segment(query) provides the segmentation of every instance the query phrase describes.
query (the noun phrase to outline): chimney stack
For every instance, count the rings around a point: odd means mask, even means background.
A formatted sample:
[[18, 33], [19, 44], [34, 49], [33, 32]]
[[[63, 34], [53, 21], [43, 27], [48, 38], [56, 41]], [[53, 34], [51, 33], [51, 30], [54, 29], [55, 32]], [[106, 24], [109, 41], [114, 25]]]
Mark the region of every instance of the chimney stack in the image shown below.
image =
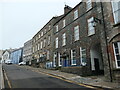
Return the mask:
[[70, 6], [66, 5], [65, 4], [64, 10], [64, 14], [68, 13], [71, 9], [72, 11], [72, 8]]

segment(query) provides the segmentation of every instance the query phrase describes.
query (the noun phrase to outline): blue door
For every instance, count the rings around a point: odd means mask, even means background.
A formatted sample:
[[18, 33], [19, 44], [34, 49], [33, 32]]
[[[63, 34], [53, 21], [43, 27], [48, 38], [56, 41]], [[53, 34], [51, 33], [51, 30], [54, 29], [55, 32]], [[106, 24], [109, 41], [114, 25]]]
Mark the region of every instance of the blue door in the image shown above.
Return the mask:
[[68, 67], [68, 60], [63, 60], [63, 67]]

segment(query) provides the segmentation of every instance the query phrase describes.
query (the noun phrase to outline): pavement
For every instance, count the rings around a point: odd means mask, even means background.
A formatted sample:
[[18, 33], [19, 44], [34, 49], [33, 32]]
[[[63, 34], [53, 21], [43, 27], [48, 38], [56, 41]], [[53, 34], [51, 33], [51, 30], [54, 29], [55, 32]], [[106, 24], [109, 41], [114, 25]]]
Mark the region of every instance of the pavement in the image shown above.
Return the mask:
[[0, 64], [0, 89], [3, 89], [4, 88], [4, 84], [3, 73], [2, 68], [2, 64]]
[[62, 72], [58, 70], [51, 70], [39, 68], [35, 68], [30, 66], [20, 66], [26, 68], [27, 69], [31, 69], [32, 71], [45, 73], [46, 74], [57, 76], [67, 80], [70, 80], [76, 83], [79, 83], [92, 86], [104, 88], [107, 88], [115, 90], [120, 90], [120, 83], [118, 83], [108, 82], [104, 81], [104, 76], [92, 76], [84, 77], [74, 74], [73, 74]]

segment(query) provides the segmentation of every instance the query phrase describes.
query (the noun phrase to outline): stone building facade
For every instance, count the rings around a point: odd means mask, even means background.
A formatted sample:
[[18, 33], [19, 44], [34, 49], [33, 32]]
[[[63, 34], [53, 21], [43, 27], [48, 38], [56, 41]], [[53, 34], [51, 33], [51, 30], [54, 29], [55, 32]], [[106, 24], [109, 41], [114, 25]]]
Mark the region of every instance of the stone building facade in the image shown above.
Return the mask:
[[[107, 52], [104, 51], [104, 49], [102, 53], [103, 55], [107, 54], [104, 60], [105, 65], [103, 65], [108, 67], [105, 67], [106, 71], [105, 76], [109, 78], [108, 79], [112, 81], [115, 81], [120, 82], [120, 1], [114, 2], [113, 2], [114, 0], [109, 1], [111, 2], [104, 2], [102, 3], [103, 15], [103, 21], [104, 21], [103, 25], [105, 32], [104, 31], [105, 35], [104, 34], [105, 38], [105, 42], [103, 40], [103, 36], [101, 41], [101, 43], [105, 43], [106, 45], [106, 47], [105, 47]], [[109, 75], [111, 77], [108, 77]], [[104, 45], [103, 46], [104, 48]]]
[[[74, 73], [85, 76], [87, 75], [98, 74], [102, 74], [104, 73], [103, 58], [102, 59], [101, 39], [99, 34], [100, 32], [101, 26], [97, 25], [95, 28], [93, 25], [93, 21], [95, 17], [98, 18], [98, 13], [97, 3], [88, 3], [92, 5], [88, 7], [87, 8], [87, 4], [84, 2], [82, 2], [77, 5], [71, 10], [67, 13], [65, 13], [63, 17], [54, 25], [55, 30], [54, 34], [55, 36], [54, 45], [54, 59], [53, 57], [54, 66], [62, 67], [61, 68], [61, 70], [64, 71]], [[59, 28], [56, 28], [57, 27]]]
[[24, 43], [23, 52], [23, 61], [27, 63], [25, 64], [31, 65], [32, 55], [32, 40], [33, 39], [29, 40], [28, 41]]
[[[91, 2], [91, 0], [84, 0], [87, 2], [81, 2], [73, 8], [69, 7], [70, 6], [65, 5], [64, 12], [64, 14], [58, 18], [57, 19], [53, 18], [33, 37], [33, 59], [36, 59], [36, 62], [40, 62], [40, 67], [44, 67], [49, 68], [53, 67], [54, 68], [60, 68], [61, 71], [63, 71], [71, 73], [75, 73], [83, 76], [92, 75], [101, 75], [101, 74], [105, 76], [105, 80], [110, 81], [115, 81], [119, 82], [120, 80], [120, 2], [114, 2], [113, 4], [112, 0], [109, 0], [109, 2]], [[47, 42], [49, 34], [51, 35], [50, 44], [51, 42], [50, 46], [45, 44]], [[51, 27], [50, 31], [45, 31], [48, 30], [45, 28], [49, 28], [49, 24]], [[50, 53], [49, 58], [50, 59], [47, 59], [49, 53]], [[47, 32], [44, 36], [43, 32]]]
[[[111, 1], [107, 2], [82, 2], [77, 5], [71, 10], [66, 14], [66, 12], [64, 15], [58, 22], [54, 24], [54, 37], [55, 35], [54, 42], [54, 54], [53, 61], [54, 67], [61, 67], [61, 71], [69, 72], [72, 73], [76, 73], [80, 75], [86, 76], [87, 75], [97, 75], [101, 74], [105, 75], [105, 80], [110, 81], [119, 81], [120, 76], [119, 72], [120, 58], [120, 30], [119, 26], [120, 18], [120, 6], [119, 8], [120, 3], [118, 2], [114, 5], [118, 4], [117, 11], [117, 16], [114, 10], [114, 9], [113, 5]], [[114, 20], [118, 21], [117, 22], [116, 24]]]
[[59, 15], [58, 17], [54, 17], [41, 29], [40, 30], [32, 39], [32, 51], [33, 49], [32, 53], [33, 51], [32, 58], [32, 62], [33, 66], [37, 65], [38, 67], [45, 68], [52, 68], [52, 63], [53, 53], [52, 55], [53, 51], [53, 25], [60, 17]]

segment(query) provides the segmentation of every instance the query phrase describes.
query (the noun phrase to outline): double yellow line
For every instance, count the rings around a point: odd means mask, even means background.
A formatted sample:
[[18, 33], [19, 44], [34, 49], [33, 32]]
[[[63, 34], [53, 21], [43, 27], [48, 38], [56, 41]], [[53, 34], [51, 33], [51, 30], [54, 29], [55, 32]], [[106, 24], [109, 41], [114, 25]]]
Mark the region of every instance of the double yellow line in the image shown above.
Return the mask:
[[[88, 85], [83, 84], [75, 82], [75, 81], [65, 79], [61, 77], [47, 73], [45, 72], [40, 71], [37, 73], [40, 73], [48, 75], [55, 78], [60, 79], [67, 82], [75, 84], [86, 87], [87, 88], [89, 88], [97, 90], [105, 90], [100, 88], [99, 88]], [[37, 72], [38, 71], [32, 70], [33, 71]]]
[[105, 89], [95, 87], [90, 85], [87, 85], [80, 83], [70, 80], [62, 78], [63, 77], [58, 76], [48, 73], [42, 71], [38, 71], [30, 69], [34, 72], [35, 72], [47, 75], [55, 78], [60, 79], [67, 82], [79, 85], [84, 87], [93, 89], [98, 90], [103, 90]]
[[4, 74], [6, 81], [7, 79], [7, 83], [10, 89], [11, 88], [12, 88], [11, 84], [9, 80], [5, 71], [4, 69]]

